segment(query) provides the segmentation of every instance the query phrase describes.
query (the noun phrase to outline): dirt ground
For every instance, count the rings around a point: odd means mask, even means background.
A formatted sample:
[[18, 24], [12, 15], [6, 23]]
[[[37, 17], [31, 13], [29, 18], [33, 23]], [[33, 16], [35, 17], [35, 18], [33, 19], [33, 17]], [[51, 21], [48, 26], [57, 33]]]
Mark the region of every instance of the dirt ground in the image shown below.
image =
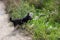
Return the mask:
[[33, 39], [29, 36], [22, 35], [24, 34], [24, 33], [17, 30], [14, 31], [14, 27], [12, 25], [10, 21], [9, 23], [9, 15], [7, 14], [6, 13], [5, 7], [6, 8], [5, 4], [1, 1], [0, 2], [0, 40], [31, 40]]

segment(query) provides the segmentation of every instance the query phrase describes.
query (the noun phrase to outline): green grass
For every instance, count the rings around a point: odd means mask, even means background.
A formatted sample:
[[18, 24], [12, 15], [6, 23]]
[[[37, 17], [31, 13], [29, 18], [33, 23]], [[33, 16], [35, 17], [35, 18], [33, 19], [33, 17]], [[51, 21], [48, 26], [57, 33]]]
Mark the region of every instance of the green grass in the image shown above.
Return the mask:
[[[34, 7], [34, 5], [32, 4], [30, 5], [29, 2], [26, 1], [22, 1], [19, 3], [20, 4], [15, 6], [15, 4], [14, 3], [9, 5], [9, 7], [8, 7], [8, 12], [12, 11], [12, 13], [10, 14], [12, 18], [14, 19], [14, 18], [21, 18], [24, 17], [28, 12], [32, 12], [33, 13], [33, 20], [29, 21], [26, 25], [25, 27], [26, 27], [27, 30], [32, 33], [33, 40], [60, 40], [60, 21], [58, 21], [60, 19], [60, 15], [59, 15], [60, 12], [58, 12], [58, 9], [59, 7], [57, 7], [57, 5], [56, 5], [54, 0], [49, 0], [49, 1], [46, 1], [46, 0], [44, 2], [43, 4], [44, 4], [44, 6], [43, 9], [38, 9]], [[46, 16], [41, 16], [41, 14]], [[37, 18], [36, 18], [37, 15]], [[59, 6], [59, 5], [58, 5]]]

